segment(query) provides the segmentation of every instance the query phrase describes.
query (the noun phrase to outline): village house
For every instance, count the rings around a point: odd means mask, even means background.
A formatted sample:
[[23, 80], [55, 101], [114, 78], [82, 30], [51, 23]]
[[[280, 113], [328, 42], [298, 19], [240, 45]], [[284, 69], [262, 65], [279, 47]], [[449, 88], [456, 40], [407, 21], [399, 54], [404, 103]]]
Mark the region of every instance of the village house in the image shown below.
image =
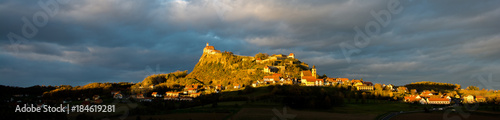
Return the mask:
[[291, 53], [286, 57], [294, 59], [295, 57], [294, 53]]
[[240, 89], [241, 87], [241, 85], [239, 84], [235, 84], [234, 87], [234, 89]]
[[180, 94], [180, 92], [166, 92], [165, 95], [165, 97], [174, 98], [178, 98]]
[[219, 84], [215, 86], [215, 89], [222, 90], [223, 88], [224, 87], [220, 84]]
[[138, 94], [134, 97], [137, 99], [144, 99], [145, 98], [143, 94]]
[[266, 81], [262, 79], [263, 80], [259, 80], [255, 81], [259, 84], [257, 85], [264, 85], [268, 83]]
[[370, 91], [374, 90], [374, 86], [362, 85], [357, 85], [359, 86], [355, 86], [357, 90], [362, 91]]
[[192, 93], [188, 95], [190, 96], [189, 97], [195, 98], [200, 96], [202, 94], [200, 93]]
[[324, 84], [324, 83], [323, 79], [310, 79], [306, 78], [306, 86], [323, 86]]
[[401, 86], [397, 88], [397, 92], [404, 92], [404, 93], [408, 92], [408, 89], [406, 87], [402, 86]]
[[334, 79], [336, 78], [326, 78], [325, 81], [325, 85], [333, 85], [337, 83], [338, 82]]
[[265, 66], [263, 70], [264, 73], [275, 73], [279, 72], [279, 68], [274, 66]]
[[373, 86], [373, 83], [371, 82], [363, 82], [363, 85], [369, 86]]
[[187, 94], [196, 93], [199, 91], [195, 88], [189, 88], [186, 90]]
[[476, 96], [476, 100], [475, 98], [476, 102], [481, 103], [485, 103], [486, 102], [486, 98], [482, 96]]
[[162, 95], [157, 92], [153, 92], [151, 95], [151, 96], [156, 97], [162, 97]]
[[468, 104], [472, 103], [475, 103], [476, 102], [473, 95], [468, 95], [464, 97], [463, 98], [463, 102], [466, 103], [470, 103]]
[[411, 103], [420, 101], [422, 98], [418, 95], [408, 95], [410, 96], [405, 96], [404, 98], [404, 102]]
[[275, 83], [276, 81], [280, 81], [280, 77], [275, 75], [271, 76], [264, 76], [263, 80], [266, 82], [268, 82]]
[[254, 82], [252, 82], [252, 87], [256, 87], [260, 84], [256, 81]]
[[410, 93], [416, 93], [419, 92], [415, 89], [412, 89], [411, 88]]
[[122, 96], [121, 91], [112, 91], [111, 93], [114, 99], [122, 99], [123, 98], [123, 94]]
[[260, 58], [256, 58], [256, 62], [258, 63], [262, 63], [262, 59]]
[[117, 93], [113, 95], [113, 98], [116, 99], [123, 99], [123, 95], [121, 93]]
[[420, 95], [422, 97], [430, 97], [434, 95], [431, 91], [425, 90], [427, 91], [423, 91]]
[[363, 82], [360, 80], [356, 80], [354, 78], [351, 82], [353, 87], [354, 86], [359, 86], [363, 85]]
[[349, 83], [349, 79], [347, 78], [336, 78], [337, 83], [342, 84], [344, 84]]
[[200, 85], [197, 85], [193, 84], [191, 85], [186, 85], [184, 88], [184, 94], [198, 93], [197, 92], [199, 91], [197, 90], [201, 88]]
[[445, 105], [450, 104], [450, 102], [451, 100], [447, 98], [427, 98], [425, 102], [427, 103], [425, 104], [430, 104], [441, 105]]
[[395, 90], [393, 85], [391, 84], [385, 85], [384, 83], [384, 89], [388, 90], [393, 91]]

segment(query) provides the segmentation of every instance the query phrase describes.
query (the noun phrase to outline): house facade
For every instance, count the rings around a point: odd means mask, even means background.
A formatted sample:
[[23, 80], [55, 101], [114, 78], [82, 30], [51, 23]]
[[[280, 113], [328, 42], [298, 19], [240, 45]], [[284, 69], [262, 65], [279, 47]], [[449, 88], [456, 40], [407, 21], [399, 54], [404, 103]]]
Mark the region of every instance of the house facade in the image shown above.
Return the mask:
[[427, 104], [443, 105], [447, 105], [451, 103], [449, 102], [452, 100], [445, 98], [427, 98], [426, 101]]
[[355, 86], [357, 90], [362, 91], [370, 91], [374, 90], [374, 86], [362, 85], [357, 85], [359, 86]]

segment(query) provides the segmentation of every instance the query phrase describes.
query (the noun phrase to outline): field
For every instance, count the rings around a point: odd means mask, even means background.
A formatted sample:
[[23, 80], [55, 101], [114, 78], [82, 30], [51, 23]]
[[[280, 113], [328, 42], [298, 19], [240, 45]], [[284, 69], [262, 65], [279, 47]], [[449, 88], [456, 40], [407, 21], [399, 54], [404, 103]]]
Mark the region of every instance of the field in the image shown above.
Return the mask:
[[[335, 107], [331, 109], [307, 109], [299, 110], [286, 107], [284, 112], [284, 106], [278, 103], [262, 101], [258, 102], [236, 101], [232, 101], [230, 102], [220, 102], [217, 107], [212, 107], [211, 104], [189, 108], [176, 110], [173, 110], [167, 113], [154, 114], [148, 115], [141, 115], [140, 119], [148, 119], [150, 118], [155, 119], [178, 120], [193, 120], [210, 119], [245, 120], [257, 120], [277, 118], [284, 114], [291, 115], [289, 119], [302, 120], [317, 119], [315, 120], [326, 119], [364, 119], [368, 120], [377, 118], [380, 115], [391, 111], [410, 110], [421, 110], [419, 105], [416, 107], [411, 105], [397, 102], [373, 103], [367, 103], [363, 104], [355, 103], [348, 103], [341, 107]], [[137, 115], [132, 115], [125, 118], [128, 120], [137, 119]]]
[[451, 119], [462, 120], [495, 120], [499, 119], [500, 115], [500, 114], [495, 114], [475, 113], [470, 113], [464, 114], [454, 113], [446, 114], [442, 112], [441, 113], [437, 112], [439, 113], [420, 113], [402, 114], [394, 117], [390, 120], [406, 120], [410, 119], [415, 120], [447, 120]]

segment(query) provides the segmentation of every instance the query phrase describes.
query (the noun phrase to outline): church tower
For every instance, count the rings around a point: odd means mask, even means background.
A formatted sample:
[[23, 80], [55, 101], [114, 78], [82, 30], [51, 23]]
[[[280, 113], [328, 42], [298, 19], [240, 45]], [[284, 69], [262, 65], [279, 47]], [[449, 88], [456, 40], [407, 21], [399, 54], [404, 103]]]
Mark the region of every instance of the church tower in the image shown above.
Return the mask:
[[313, 67], [311, 71], [312, 72], [312, 76], [316, 78], [317, 78], [317, 73], [315, 65], [313, 65]]

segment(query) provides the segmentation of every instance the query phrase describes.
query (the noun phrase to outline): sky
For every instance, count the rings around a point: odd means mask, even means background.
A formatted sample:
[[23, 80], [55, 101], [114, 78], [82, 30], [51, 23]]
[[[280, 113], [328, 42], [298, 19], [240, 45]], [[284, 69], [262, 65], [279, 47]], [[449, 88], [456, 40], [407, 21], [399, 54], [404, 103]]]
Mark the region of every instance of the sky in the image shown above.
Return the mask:
[[463, 0], [414, 0], [272, 0], [101, 0], [42, 0], [38, 1], [18, 0], [0, 0], [0, 85], [28, 87], [35, 85], [83, 85], [94, 82], [141, 82], [147, 75], [186, 70], [191, 71], [202, 54], [202, 50], [207, 42], [222, 51], [230, 51], [238, 55], [253, 56], [259, 52], [271, 54], [285, 54], [294, 53], [299, 60], [317, 66], [318, 74], [325, 74], [331, 77], [344, 77], [386, 84], [402, 85], [422, 81], [429, 81], [461, 84], [463, 88], [470, 85], [488, 89], [500, 89], [500, 23], [500, 1], [496, 0], [473, 1]]

